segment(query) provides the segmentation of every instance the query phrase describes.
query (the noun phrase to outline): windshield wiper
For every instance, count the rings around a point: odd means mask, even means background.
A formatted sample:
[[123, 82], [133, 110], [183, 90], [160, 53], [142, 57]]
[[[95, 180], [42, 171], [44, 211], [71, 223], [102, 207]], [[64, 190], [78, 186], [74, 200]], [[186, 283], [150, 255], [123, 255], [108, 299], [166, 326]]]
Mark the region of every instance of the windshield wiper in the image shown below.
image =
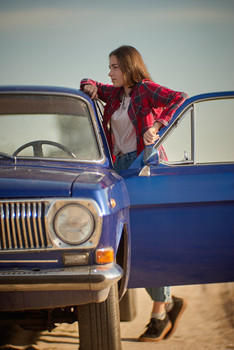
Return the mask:
[[12, 155], [2, 152], [0, 152], [0, 157], [4, 158], [5, 159], [9, 159], [15, 162], [16, 164], [16, 157], [12, 156]]

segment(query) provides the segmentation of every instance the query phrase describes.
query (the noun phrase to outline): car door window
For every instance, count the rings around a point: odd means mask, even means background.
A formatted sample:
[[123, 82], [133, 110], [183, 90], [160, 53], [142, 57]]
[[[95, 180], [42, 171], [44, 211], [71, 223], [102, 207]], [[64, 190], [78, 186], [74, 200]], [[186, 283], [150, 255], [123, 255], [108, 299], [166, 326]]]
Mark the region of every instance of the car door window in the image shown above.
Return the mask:
[[192, 160], [192, 126], [191, 117], [193, 112], [193, 108], [189, 108], [182, 117], [175, 122], [175, 126], [172, 131], [167, 137], [163, 143], [163, 147], [167, 157], [169, 163], [183, 163]]
[[195, 159], [196, 163], [215, 163], [234, 162], [234, 138], [233, 134], [234, 126], [234, 99], [224, 99], [222, 100], [214, 100], [198, 103], [196, 107], [196, 157]]
[[[166, 153], [168, 159], [167, 164], [185, 164], [191, 163], [196, 164], [219, 163], [229, 163], [234, 161], [234, 139], [233, 135], [234, 123], [234, 99], [227, 98], [225, 99], [217, 99], [202, 101], [192, 105], [187, 111], [174, 122], [174, 126], [162, 142], [162, 145]], [[166, 160], [160, 159], [164, 162]]]

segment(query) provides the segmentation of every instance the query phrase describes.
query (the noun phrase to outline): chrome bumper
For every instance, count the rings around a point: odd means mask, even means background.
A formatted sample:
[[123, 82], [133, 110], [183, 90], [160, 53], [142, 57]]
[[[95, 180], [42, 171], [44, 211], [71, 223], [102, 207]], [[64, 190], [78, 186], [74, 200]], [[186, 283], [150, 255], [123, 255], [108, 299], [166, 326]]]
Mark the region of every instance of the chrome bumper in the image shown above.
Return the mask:
[[57, 269], [35, 271], [25, 270], [9, 270], [0, 272], [0, 292], [9, 291], [47, 291], [70, 290], [89, 290], [98, 291], [107, 288], [122, 277], [123, 272], [120, 266], [116, 264], [108, 264], [106, 265], [100, 265], [76, 267]]

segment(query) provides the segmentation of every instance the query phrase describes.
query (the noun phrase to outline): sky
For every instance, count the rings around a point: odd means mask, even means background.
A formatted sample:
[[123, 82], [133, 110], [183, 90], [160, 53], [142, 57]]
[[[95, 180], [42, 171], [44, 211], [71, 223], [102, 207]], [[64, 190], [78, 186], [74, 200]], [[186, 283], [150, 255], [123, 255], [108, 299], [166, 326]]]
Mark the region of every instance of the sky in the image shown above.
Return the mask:
[[87, 1], [79, 0], [0, 0], [0, 85], [22, 84], [39, 85], [50, 85], [77, 88], [81, 79], [87, 77], [105, 83], [111, 83], [108, 75], [109, 53], [121, 45], [132, 45], [140, 52], [154, 81], [171, 89], [185, 92], [190, 96], [205, 92], [234, 90], [234, 0], [114, 0], [91, 0]]

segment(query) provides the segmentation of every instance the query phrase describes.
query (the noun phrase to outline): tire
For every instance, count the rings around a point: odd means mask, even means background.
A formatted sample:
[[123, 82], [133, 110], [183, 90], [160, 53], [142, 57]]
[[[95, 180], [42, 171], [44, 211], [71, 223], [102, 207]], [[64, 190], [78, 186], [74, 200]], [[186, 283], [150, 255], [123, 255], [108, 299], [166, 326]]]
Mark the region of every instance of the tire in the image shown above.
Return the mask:
[[119, 303], [120, 313], [120, 320], [123, 321], [131, 321], [136, 317], [137, 313], [137, 290], [135, 289], [128, 289]]
[[120, 322], [119, 315], [119, 303], [118, 298], [117, 283], [110, 287], [110, 291], [108, 297], [104, 302], [100, 303], [92, 303], [78, 306], [78, 321], [80, 344], [80, 350], [121, 350]]

